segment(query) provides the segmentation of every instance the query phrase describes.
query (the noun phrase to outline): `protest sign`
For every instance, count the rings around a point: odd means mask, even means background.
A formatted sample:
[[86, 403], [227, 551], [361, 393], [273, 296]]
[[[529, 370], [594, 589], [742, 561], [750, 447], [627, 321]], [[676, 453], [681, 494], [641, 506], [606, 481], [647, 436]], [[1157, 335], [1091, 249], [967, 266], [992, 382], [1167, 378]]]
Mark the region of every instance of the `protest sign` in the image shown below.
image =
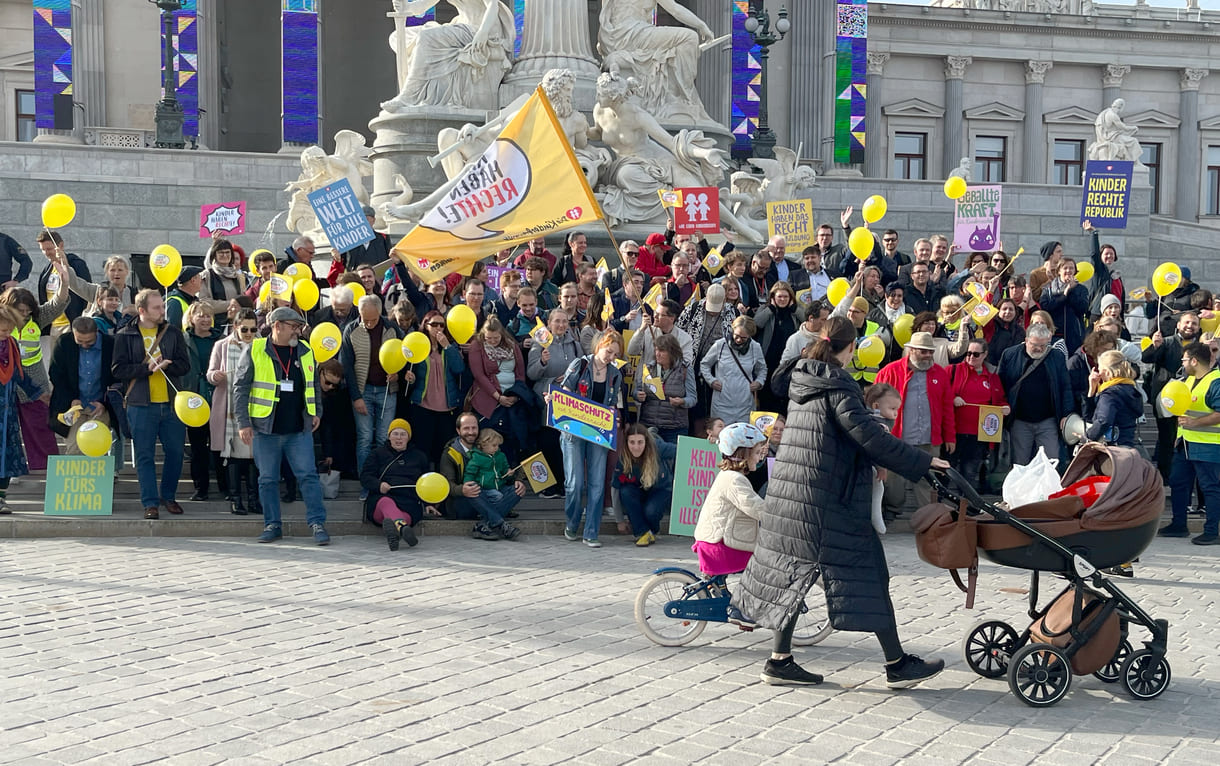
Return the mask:
[[247, 202], [243, 201], [201, 205], [200, 213], [200, 222], [199, 237], [204, 238], [209, 238], [217, 234], [222, 234], [226, 236], [235, 236], [244, 233], [246, 225]]
[[1001, 224], [1001, 205], [1002, 187], [998, 185], [972, 186], [955, 202], [954, 243], [961, 252], [979, 251], [991, 251], [995, 249], [1000, 238]]
[[687, 436], [680, 436], [677, 443], [675, 466], [675, 479], [671, 504], [669, 534], [693, 536], [699, 512], [719, 471], [718, 464], [720, 459], [717, 446], [704, 439]]
[[613, 450], [618, 448], [618, 414], [615, 408], [590, 401], [559, 387], [551, 387], [550, 392], [550, 401], [547, 408], [547, 425], [573, 437]]
[[310, 193], [308, 198], [312, 208], [322, 227], [331, 246], [336, 253], [345, 253], [374, 239], [375, 234], [363, 212], [362, 206], [347, 179], [341, 179]]
[[789, 252], [800, 252], [806, 247], [814, 245], [817, 241], [814, 235], [812, 199], [767, 202], [766, 209], [769, 237], [783, 236]]
[[1129, 206], [1133, 169], [1133, 161], [1101, 160], [1090, 160], [1086, 162], [1080, 223], [1088, 219], [1095, 228], [1125, 229]]
[[108, 455], [97, 457], [52, 455], [48, 457], [45, 486], [44, 515], [87, 516], [112, 515], [114, 478], [113, 457]]
[[694, 187], [680, 189], [681, 195], [681, 205], [674, 208], [674, 229], [676, 234], [707, 234], [719, 232], [720, 226], [719, 190], [715, 187]]
[[520, 274], [520, 284], [525, 285], [526, 283], [524, 269], [520, 269], [510, 266], [487, 265], [487, 285], [498, 292], [500, 291], [501, 277], [505, 272], [514, 271]]
[[979, 419], [977, 433], [977, 437], [980, 442], [998, 443], [1002, 440], [1003, 419], [1002, 408], [997, 406], [979, 405]]

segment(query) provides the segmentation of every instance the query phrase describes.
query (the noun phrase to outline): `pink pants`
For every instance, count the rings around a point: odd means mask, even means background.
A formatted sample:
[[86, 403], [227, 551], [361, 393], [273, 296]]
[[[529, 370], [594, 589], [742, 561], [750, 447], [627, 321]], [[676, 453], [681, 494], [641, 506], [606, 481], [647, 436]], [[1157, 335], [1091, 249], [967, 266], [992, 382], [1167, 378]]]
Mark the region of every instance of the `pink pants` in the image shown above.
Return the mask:
[[692, 546], [692, 550], [698, 554], [699, 568], [704, 574], [712, 576], [726, 574], [732, 574], [743, 571], [751, 557], [753, 552], [731, 548], [723, 543], [711, 543], [696, 541]]
[[408, 514], [399, 508], [393, 499], [389, 497], [381, 497], [374, 508], [373, 519], [376, 524], [381, 524], [386, 518], [398, 521], [406, 521], [410, 526], [414, 526], [418, 520], [413, 518]]
[[48, 455], [59, 455], [57, 443], [48, 421], [49, 415], [49, 406], [38, 399], [20, 404], [18, 410], [21, 429], [29, 470], [34, 471], [46, 471]]

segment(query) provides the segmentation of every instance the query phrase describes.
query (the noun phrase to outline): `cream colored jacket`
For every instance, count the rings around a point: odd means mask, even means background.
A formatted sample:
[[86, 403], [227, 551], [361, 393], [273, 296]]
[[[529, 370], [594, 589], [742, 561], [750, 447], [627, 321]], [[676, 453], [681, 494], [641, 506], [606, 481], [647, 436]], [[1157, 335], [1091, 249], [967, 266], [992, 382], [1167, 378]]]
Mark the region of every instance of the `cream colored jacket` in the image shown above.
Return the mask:
[[696, 541], [724, 544], [735, 549], [753, 551], [757, 536], [758, 522], [764, 511], [764, 500], [756, 494], [746, 475], [736, 471], [725, 470], [718, 474], [709, 491], [704, 505], [700, 512], [694, 535]]

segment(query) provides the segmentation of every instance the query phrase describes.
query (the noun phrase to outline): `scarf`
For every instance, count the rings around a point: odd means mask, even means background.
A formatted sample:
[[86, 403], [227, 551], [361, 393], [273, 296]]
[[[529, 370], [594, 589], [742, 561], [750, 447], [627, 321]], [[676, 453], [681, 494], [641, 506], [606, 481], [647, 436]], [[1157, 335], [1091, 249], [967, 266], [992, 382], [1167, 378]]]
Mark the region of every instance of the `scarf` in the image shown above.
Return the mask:
[[15, 341], [11, 337], [0, 343], [0, 384], [7, 385], [13, 378], [20, 365], [20, 355]]
[[1124, 377], [1116, 377], [1104, 382], [1099, 385], [1098, 391], [1099, 395], [1103, 391], [1110, 387], [1121, 384], [1129, 384], [1134, 386], [1135, 382], [1133, 379]]
[[211, 266], [212, 272], [224, 279], [231, 280], [238, 280], [243, 271], [231, 265], [227, 266], [223, 266], [213, 262]]
[[738, 355], [743, 356], [748, 352], [751, 342], [750, 338], [742, 342], [737, 341], [730, 338], [730, 344], [732, 348]]
[[483, 348], [489, 360], [498, 366], [501, 362], [515, 358], [514, 350], [511, 344], [502, 344], [498, 346], [492, 346], [484, 344]]

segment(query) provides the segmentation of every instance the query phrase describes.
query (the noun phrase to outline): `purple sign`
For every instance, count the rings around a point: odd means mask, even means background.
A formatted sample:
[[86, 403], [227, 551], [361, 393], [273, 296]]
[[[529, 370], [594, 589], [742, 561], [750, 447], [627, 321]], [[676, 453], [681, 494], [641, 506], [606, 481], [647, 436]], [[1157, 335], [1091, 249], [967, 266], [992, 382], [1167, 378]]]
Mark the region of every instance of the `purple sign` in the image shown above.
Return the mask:
[[970, 186], [964, 195], [956, 201], [953, 244], [957, 246], [958, 251], [969, 253], [975, 251], [989, 252], [997, 248], [1000, 240], [1001, 222], [1001, 205], [1002, 187], [997, 185]]
[[520, 269], [509, 266], [488, 265], [487, 269], [488, 275], [487, 285], [498, 292], [500, 289], [500, 278], [503, 273], [509, 271], [517, 271], [521, 276], [521, 283], [525, 285], [525, 278], [524, 269]]
[[1126, 225], [1134, 163], [1130, 161], [1102, 160], [1089, 160], [1086, 164], [1081, 215], [1081, 223], [1088, 219], [1094, 227], [1124, 229]]

